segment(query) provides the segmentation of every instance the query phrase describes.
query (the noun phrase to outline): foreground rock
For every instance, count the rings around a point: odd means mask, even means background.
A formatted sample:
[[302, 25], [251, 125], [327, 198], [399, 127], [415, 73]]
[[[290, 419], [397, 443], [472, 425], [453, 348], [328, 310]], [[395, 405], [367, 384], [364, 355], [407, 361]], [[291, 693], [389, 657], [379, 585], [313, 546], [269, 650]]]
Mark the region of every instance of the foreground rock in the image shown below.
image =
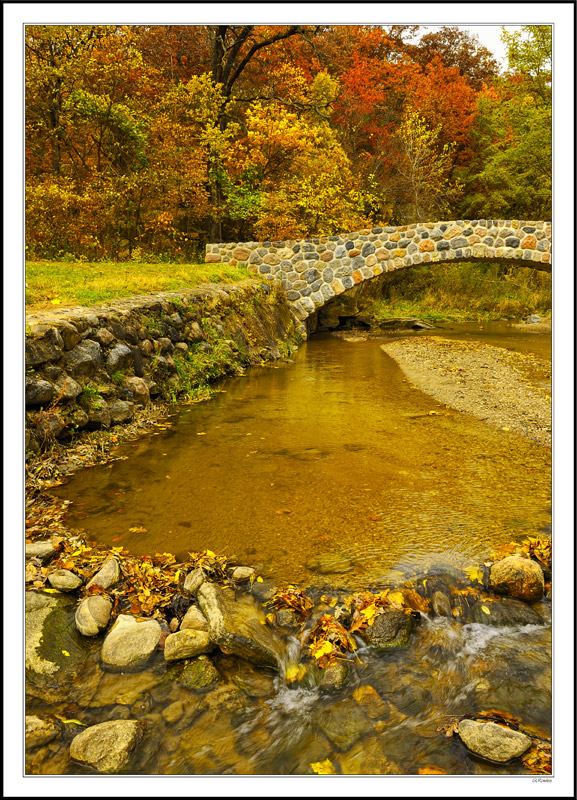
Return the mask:
[[185, 667], [179, 678], [179, 683], [187, 688], [199, 690], [207, 689], [215, 685], [220, 679], [220, 675], [208, 657], [203, 655], [196, 659]]
[[81, 578], [69, 570], [63, 569], [58, 569], [48, 575], [48, 580], [51, 586], [59, 591], [70, 592], [75, 590], [80, 587], [83, 583]]
[[26, 560], [33, 558], [38, 558], [44, 563], [50, 560], [56, 553], [56, 549], [50, 540], [44, 540], [25, 544], [25, 554]]
[[106, 560], [101, 568], [87, 584], [87, 588], [96, 585], [105, 590], [110, 588], [118, 582], [121, 574], [119, 564], [116, 558], [111, 558]]
[[30, 716], [26, 715], [25, 722], [25, 746], [27, 750], [47, 743], [51, 741], [59, 735], [61, 728], [55, 721], [49, 720], [44, 720], [36, 716]]
[[233, 570], [232, 574], [232, 578], [235, 582], [240, 583], [248, 581], [255, 573], [255, 569], [250, 567], [242, 566], [238, 566]]
[[194, 657], [208, 652], [212, 649], [213, 644], [208, 633], [204, 631], [185, 629], [169, 635], [165, 640], [164, 655], [166, 661], [174, 661]]
[[200, 568], [196, 568], [196, 569], [188, 573], [185, 579], [183, 588], [186, 593], [195, 595], [205, 580], [204, 571]]
[[208, 623], [204, 615], [197, 606], [191, 606], [187, 611], [180, 624], [180, 630], [187, 630], [208, 631]]
[[112, 603], [106, 598], [99, 595], [96, 595], [85, 599], [81, 602], [76, 611], [75, 618], [76, 626], [79, 632], [85, 636], [95, 636], [105, 629], [109, 622], [112, 608]]
[[142, 740], [146, 730], [146, 722], [132, 720], [113, 720], [86, 728], [72, 740], [70, 747], [70, 755], [73, 760], [90, 766], [102, 773], [112, 774], [120, 771], [127, 766], [132, 755]]
[[198, 590], [197, 599], [208, 623], [210, 638], [223, 652], [238, 655], [260, 666], [271, 666], [280, 671], [285, 645], [267, 628], [264, 612], [259, 608], [251, 597], [242, 597], [235, 600], [234, 592], [230, 589], [223, 589], [211, 583], [204, 582]]
[[414, 624], [411, 617], [398, 609], [388, 608], [375, 618], [372, 626], [370, 626], [362, 633], [363, 637], [367, 643], [378, 651], [394, 648], [399, 648], [406, 647], [409, 643]]
[[458, 733], [465, 746], [472, 752], [493, 762], [504, 763], [513, 758], [518, 757], [528, 750], [531, 745], [531, 738], [517, 731], [503, 727], [492, 722], [479, 722], [474, 720], [464, 719], [459, 724]]
[[145, 665], [158, 646], [162, 632], [161, 628], [158, 622], [152, 619], [139, 622], [133, 617], [128, 615], [119, 615], [115, 624], [104, 640], [100, 656], [102, 663], [106, 666], [119, 669], [126, 668], [135, 669]]
[[543, 596], [544, 588], [544, 578], [542, 569], [535, 561], [516, 555], [512, 555], [492, 565], [489, 580], [491, 588], [498, 594], [505, 594], [518, 599], [526, 601], [539, 600]]
[[501, 627], [533, 624], [538, 625], [544, 624], [542, 617], [532, 608], [521, 601], [509, 598], [501, 599], [487, 599], [477, 602], [470, 611], [468, 621], [488, 625]]

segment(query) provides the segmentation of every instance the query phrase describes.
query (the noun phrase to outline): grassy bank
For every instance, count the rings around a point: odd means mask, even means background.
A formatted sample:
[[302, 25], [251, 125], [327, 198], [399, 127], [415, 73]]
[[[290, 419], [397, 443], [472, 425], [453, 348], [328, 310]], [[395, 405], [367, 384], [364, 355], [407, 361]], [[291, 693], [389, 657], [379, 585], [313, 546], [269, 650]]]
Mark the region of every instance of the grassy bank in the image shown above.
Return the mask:
[[220, 264], [195, 264], [123, 262], [119, 263], [105, 262], [97, 263], [32, 261], [26, 263], [26, 307], [28, 311], [77, 305], [90, 306], [108, 302], [113, 299], [161, 291], [176, 291], [197, 286], [202, 283], [234, 283], [250, 277], [247, 269]]
[[453, 321], [476, 320], [520, 319], [535, 312], [543, 317], [552, 306], [552, 283], [551, 274], [523, 267], [505, 267], [490, 263], [460, 264], [449, 263], [441, 265], [425, 265], [421, 267], [388, 273], [382, 276], [382, 296], [375, 300], [370, 310], [379, 319], [394, 317], [418, 317], [431, 321], [444, 319]]

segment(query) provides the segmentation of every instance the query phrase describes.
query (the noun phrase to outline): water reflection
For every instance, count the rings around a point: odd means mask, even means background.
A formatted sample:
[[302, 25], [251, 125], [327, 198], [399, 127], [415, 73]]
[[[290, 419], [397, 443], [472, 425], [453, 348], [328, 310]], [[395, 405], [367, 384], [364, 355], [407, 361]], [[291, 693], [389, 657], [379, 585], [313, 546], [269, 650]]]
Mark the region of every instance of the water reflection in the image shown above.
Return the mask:
[[[483, 560], [494, 546], [534, 532], [550, 523], [550, 451], [520, 436], [504, 433], [465, 414], [452, 412], [410, 386], [395, 363], [380, 350], [381, 340], [349, 342], [328, 335], [315, 337], [300, 349], [292, 364], [278, 364], [275, 369], [252, 369], [246, 377], [227, 380], [223, 391], [204, 404], [181, 408], [172, 431], [120, 447], [118, 453], [129, 459], [75, 474], [59, 494], [74, 501], [70, 523], [84, 529], [90, 539], [110, 544], [114, 540], [137, 554], [170, 551], [184, 557], [188, 552], [207, 548], [258, 564], [277, 581], [310, 581], [314, 575], [303, 565], [316, 555], [328, 552], [345, 553], [355, 567], [337, 580], [353, 588], [379, 581], [400, 564], [429, 564], [441, 560], [460, 566]], [[541, 334], [530, 336], [494, 323], [490, 326], [455, 326], [441, 335], [478, 338], [545, 357], [551, 338]], [[145, 528], [147, 533], [130, 533], [131, 527]], [[431, 409], [444, 414], [430, 416]]]

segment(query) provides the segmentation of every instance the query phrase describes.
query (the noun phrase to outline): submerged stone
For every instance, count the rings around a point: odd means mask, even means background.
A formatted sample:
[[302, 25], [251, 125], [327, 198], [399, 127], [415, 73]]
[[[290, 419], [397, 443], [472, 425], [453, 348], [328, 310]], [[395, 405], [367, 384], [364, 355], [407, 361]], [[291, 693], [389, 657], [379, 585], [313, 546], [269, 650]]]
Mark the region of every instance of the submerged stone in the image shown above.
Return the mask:
[[306, 563], [306, 568], [314, 572], [322, 574], [326, 574], [343, 573], [348, 572], [353, 569], [353, 563], [345, 556], [338, 553], [326, 553], [310, 558]]
[[540, 625], [544, 624], [542, 617], [532, 608], [521, 601], [509, 598], [501, 599], [487, 599], [478, 601], [471, 610], [468, 617], [469, 622], [502, 627], [506, 626], [535, 624]]
[[188, 664], [186, 665], [179, 678], [179, 683], [187, 688], [194, 689], [206, 689], [218, 683], [220, 679], [220, 675], [210, 659], [205, 656], [201, 656]]
[[54, 720], [45, 720], [33, 715], [26, 715], [25, 722], [25, 746], [27, 750], [48, 743], [58, 736], [61, 730], [60, 725]]
[[352, 698], [348, 698], [341, 702], [318, 710], [313, 717], [314, 723], [337, 749], [343, 752], [349, 750], [361, 736], [373, 731], [372, 723]]

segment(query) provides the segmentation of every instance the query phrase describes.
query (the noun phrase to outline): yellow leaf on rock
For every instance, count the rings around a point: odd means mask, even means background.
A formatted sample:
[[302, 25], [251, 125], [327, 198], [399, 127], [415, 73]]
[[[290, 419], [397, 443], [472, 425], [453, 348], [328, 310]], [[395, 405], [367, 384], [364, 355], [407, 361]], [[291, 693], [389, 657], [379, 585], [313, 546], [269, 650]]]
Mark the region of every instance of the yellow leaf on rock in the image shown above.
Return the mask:
[[317, 774], [336, 774], [335, 768], [329, 758], [322, 762], [314, 762], [310, 764], [311, 769]]
[[63, 649], [61, 652], [62, 652], [62, 654], [68, 657], [70, 657], [70, 653], [66, 650]]
[[391, 592], [388, 596], [389, 600], [393, 603], [397, 605], [403, 605], [404, 601], [404, 597], [401, 591], [397, 591], [395, 592]]
[[331, 642], [325, 640], [314, 646], [314, 656], [318, 661], [323, 655], [327, 655], [333, 652], [333, 646]]
[[470, 580], [475, 581], [482, 582], [484, 574], [483, 570], [478, 567], [469, 567], [464, 569], [465, 572], [470, 579]]
[[260, 583], [263, 582], [263, 578], [259, 576], [258, 576], [256, 580], [256, 581]]
[[485, 605], [482, 605], [481, 608], [484, 613], [488, 615], [490, 615], [491, 611], [490, 613], [489, 607], [488, 609]]

